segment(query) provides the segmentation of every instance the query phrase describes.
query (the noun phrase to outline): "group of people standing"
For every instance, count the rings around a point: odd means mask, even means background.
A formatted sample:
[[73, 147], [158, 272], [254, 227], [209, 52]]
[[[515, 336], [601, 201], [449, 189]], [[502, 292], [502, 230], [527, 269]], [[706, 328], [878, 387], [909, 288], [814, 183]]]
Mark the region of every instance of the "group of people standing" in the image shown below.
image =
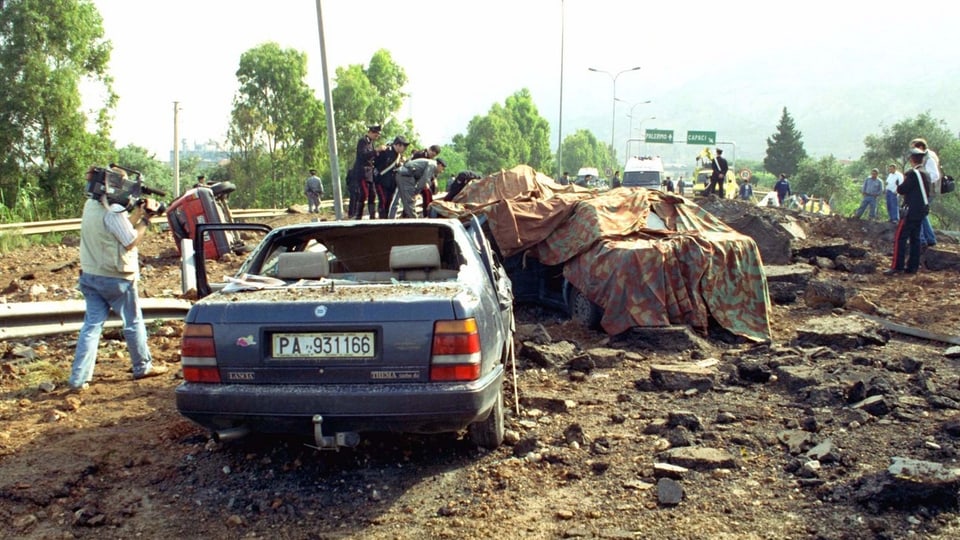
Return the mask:
[[[929, 219], [929, 206], [935, 195], [940, 192], [940, 184], [942, 176], [938, 155], [928, 147], [925, 140], [921, 138], [912, 140], [909, 158], [909, 169], [901, 176], [896, 171], [895, 165], [890, 165], [893, 169], [888, 177], [887, 186], [888, 191], [891, 184], [891, 176], [896, 189], [896, 194], [902, 197], [902, 208], [898, 209], [894, 249], [891, 267], [885, 271], [885, 275], [914, 274], [919, 270], [921, 250], [936, 244], [937, 240]], [[896, 200], [887, 195], [888, 213], [892, 205], [897, 208]], [[894, 219], [891, 213], [890, 220]]]
[[[440, 145], [433, 145], [428, 148], [414, 152], [408, 160], [404, 155], [411, 143], [402, 136], [396, 136], [389, 146], [375, 144], [381, 135], [382, 129], [380, 125], [372, 125], [367, 127], [367, 133], [358, 140], [354, 164], [347, 173], [348, 219], [363, 219], [365, 212], [371, 218], [392, 219], [396, 217], [398, 206], [402, 206], [402, 218], [416, 218], [414, 203], [415, 196], [420, 192], [423, 203], [423, 215], [427, 215], [427, 209], [437, 188], [436, 179], [446, 168], [445, 162], [437, 157], [441, 151]], [[323, 194], [323, 189], [315, 170], [311, 169], [305, 184], [305, 190], [311, 214], [319, 212], [319, 201]]]

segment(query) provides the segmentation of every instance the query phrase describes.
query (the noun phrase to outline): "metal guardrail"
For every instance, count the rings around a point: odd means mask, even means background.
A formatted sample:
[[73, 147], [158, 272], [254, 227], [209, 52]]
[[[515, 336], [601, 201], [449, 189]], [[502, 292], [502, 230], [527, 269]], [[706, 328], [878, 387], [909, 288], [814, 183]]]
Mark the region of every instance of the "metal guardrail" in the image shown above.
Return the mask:
[[[78, 331], [82, 325], [85, 312], [85, 302], [81, 300], [49, 301], [21, 303], [0, 304], [0, 340], [72, 332]], [[168, 298], [140, 298], [140, 304], [145, 322], [157, 320], [182, 320], [192, 305], [190, 301]], [[112, 312], [105, 327], [119, 327], [123, 324], [118, 316]]]
[[[73, 231], [80, 230], [81, 218], [73, 219], [29, 222], [5, 224], [0, 224], [0, 234], [19, 234], [23, 235]], [[231, 214], [235, 219], [242, 218], [266, 217], [286, 214], [286, 210], [278, 209], [231, 209]]]

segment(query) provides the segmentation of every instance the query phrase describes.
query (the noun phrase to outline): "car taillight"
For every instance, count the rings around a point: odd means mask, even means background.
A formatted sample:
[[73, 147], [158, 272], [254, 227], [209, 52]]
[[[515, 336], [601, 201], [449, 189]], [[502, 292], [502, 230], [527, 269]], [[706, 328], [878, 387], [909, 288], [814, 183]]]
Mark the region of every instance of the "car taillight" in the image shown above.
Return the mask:
[[181, 350], [181, 363], [184, 379], [189, 382], [216, 383], [221, 382], [217, 365], [212, 324], [187, 324], [182, 335]]
[[430, 381], [469, 381], [477, 379], [480, 374], [480, 341], [475, 318], [461, 320], [437, 321], [434, 326], [430, 372]]

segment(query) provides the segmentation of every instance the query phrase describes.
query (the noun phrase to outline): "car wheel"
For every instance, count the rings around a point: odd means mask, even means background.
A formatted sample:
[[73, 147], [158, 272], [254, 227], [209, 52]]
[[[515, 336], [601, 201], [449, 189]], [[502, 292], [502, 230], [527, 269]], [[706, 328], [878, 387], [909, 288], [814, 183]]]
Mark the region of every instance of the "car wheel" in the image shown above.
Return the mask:
[[475, 444], [481, 447], [492, 450], [497, 448], [503, 443], [505, 426], [504, 425], [503, 388], [502, 384], [495, 400], [494, 405], [486, 419], [473, 423], [468, 426], [468, 430], [470, 438]]
[[214, 184], [210, 187], [215, 197], [220, 197], [226, 195], [228, 195], [233, 192], [237, 189], [236, 185], [231, 182], [227, 181], [223, 181]]
[[601, 308], [592, 302], [575, 287], [571, 286], [568, 301], [568, 308], [571, 319], [589, 328], [594, 329], [599, 328], [602, 316], [602, 312]]

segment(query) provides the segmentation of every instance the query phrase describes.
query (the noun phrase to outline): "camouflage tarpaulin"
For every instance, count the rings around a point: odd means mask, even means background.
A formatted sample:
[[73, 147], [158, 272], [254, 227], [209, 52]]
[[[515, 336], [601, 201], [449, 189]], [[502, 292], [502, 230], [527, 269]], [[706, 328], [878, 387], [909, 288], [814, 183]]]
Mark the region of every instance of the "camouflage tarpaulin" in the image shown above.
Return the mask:
[[493, 235], [504, 256], [527, 250], [546, 265], [564, 264], [564, 277], [587, 297], [605, 310], [601, 325], [609, 334], [617, 334], [636, 326], [664, 326], [682, 323], [705, 332], [710, 316], [732, 333], [760, 341], [770, 339], [768, 290], [757, 246], [752, 239], [735, 231], [688, 199], [645, 189], [620, 188], [598, 195], [560, 185], [533, 172], [529, 167], [520, 167], [472, 183], [459, 194], [455, 203], [434, 203], [433, 208], [445, 216], [486, 213]]

